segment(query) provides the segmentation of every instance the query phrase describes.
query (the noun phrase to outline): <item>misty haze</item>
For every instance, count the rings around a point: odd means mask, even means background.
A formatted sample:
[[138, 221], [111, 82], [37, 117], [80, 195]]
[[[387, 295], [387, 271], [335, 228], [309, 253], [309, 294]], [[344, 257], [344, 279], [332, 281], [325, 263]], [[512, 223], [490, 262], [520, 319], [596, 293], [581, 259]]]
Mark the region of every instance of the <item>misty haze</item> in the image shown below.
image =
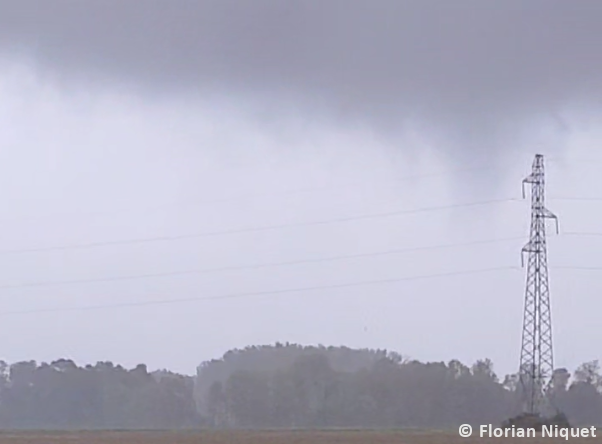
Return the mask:
[[[470, 425], [475, 440], [480, 426], [537, 428], [548, 422], [574, 428], [602, 427], [602, 386], [600, 318], [602, 311], [602, 112], [602, 1], [593, 0], [0, 0], [0, 319], [0, 442], [131, 442], [290, 443], [292, 430], [304, 429], [296, 442], [455, 443], [460, 425]], [[177, 430], [179, 434], [167, 439], [159, 430]], [[107, 431], [132, 429], [128, 438]]]

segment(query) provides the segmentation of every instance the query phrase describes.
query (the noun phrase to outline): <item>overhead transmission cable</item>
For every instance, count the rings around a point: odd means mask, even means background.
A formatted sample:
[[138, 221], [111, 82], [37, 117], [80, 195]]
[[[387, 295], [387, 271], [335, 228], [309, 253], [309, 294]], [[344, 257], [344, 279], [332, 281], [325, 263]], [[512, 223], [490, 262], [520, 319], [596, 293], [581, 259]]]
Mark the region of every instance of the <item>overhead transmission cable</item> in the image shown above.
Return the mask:
[[433, 279], [447, 277], [478, 274], [500, 271], [520, 270], [520, 267], [514, 267], [506, 266], [444, 273], [401, 277], [397, 278], [382, 279], [370, 280], [328, 285], [322, 285], [292, 288], [287, 289], [249, 292], [231, 293], [206, 297], [194, 297], [171, 299], [159, 299], [147, 301], [141, 301], [107, 304], [87, 306], [71, 307], [61, 307], [42, 309], [23, 310], [0, 312], [0, 316], [62, 312], [120, 308], [160, 305], [167, 305], [191, 302], [196, 302], [244, 298], [249, 297], [277, 295], [324, 290], [329, 290], [388, 284], [414, 280]]
[[[358, 187], [365, 187], [367, 183], [363, 180], [341, 184], [314, 186], [298, 188], [292, 188], [287, 190], [253, 193], [247, 193], [236, 196], [220, 197], [217, 198], [170, 202], [136, 209], [138, 211], [151, 211], [165, 208], [181, 206], [193, 206], [241, 201], [263, 197], [282, 197], [297, 194], [303, 194], [328, 190], [347, 189]], [[411, 181], [424, 178], [428, 178], [444, 176], [466, 172], [480, 172], [484, 170], [499, 169], [501, 164], [497, 162], [456, 168], [451, 168], [439, 171], [409, 175], [395, 178], [394, 183], [396, 184], [407, 181]], [[121, 213], [125, 211], [121, 210], [111, 210], [109, 211], [97, 211], [81, 213], [61, 213], [60, 215], [67, 217], [76, 214], [94, 216]], [[550, 158], [548, 162], [561, 161], [565, 161], [562, 159]], [[505, 168], [511, 165], [509, 161], [507, 164], [502, 166]]]
[[364, 220], [378, 219], [429, 212], [454, 209], [475, 207], [523, 200], [518, 198], [503, 198], [497, 199], [440, 206], [418, 208], [376, 213], [371, 213], [353, 216], [348, 216], [316, 221], [298, 222], [287, 223], [263, 226], [185, 234], [160, 236], [141, 238], [94, 242], [83, 244], [77, 244], [62, 246], [0, 250], [0, 255], [23, 253], [45, 252], [56, 251], [85, 249], [121, 245], [173, 241], [198, 238], [230, 235], [277, 230], [291, 228], [317, 226]]
[[[347, 189], [359, 187], [366, 187], [366, 182], [362, 180], [342, 184], [313, 186], [287, 189], [276, 192], [270, 191], [271, 192], [248, 193], [233, 196], [194, 200], [169, 202], [151, 206], [138, 208], [139, 211], [151, 211], [165, 208], [181, 206], [193, 206], [224, 203], [241, 201], [263, 197], [283, 197], [297, 194], [301, 194], [317, 192], [328, 190]], [[477, 172], [489, 169], [494, 169], [499, 168], [499, 164], [487, 164], [467, 167], [453, 168], [436, 172], [416, 174], [399, 177], [394, 178], [395, 184], [425, 178], [444, 176], [452, 174], [473, 171]], [[116, 210], [114, 211], [105, 211], [78, 213], [77, 214], [95, 215], [120, 213], [124, 211]], [[61, 213], [62, 216], [71, 216], [75, 213]]]
[[[337, 255], [322, 257], [255, 264], [226, 266], [209, 268], [198, 268], [151, 273], [147, 273], [117, 276], [49, 281], [30, 282], [15, 284], [0, 284], [0, 290], [33, 288], [94, 283], [103, 283], [139, 280], [157, 278], [207, 274], [223, 272], [253, 270], [331, 262], [387, 256], [411, 252], [426, 251], [474, 246], [513, 241], [523, 240], [524, 236], [509, 237], [489, 239], [450, 244], [445, 244], [391, 249], [372, 252]], [[588, 269], [595, 270], [601, 268], [591, 267], [550, 266], [554, 269]]]
[[[362, 180], [341, 184], [314, 186], [298, 188], [293, 188], [276, 192], [268, 192], [250, 193], [233, 196], [185, 201], [176, 201], [138, 208], [134, 211], [152, 211], [172, 207], [193, 206], [234, 202], [269, 196], [279, 197], [323, 191], [327, 190], [348, 189], [358, 187], [365, 187], [366, 183]], [[420, 179], [451, 175], [456, 173], [469, 172], [479, 172], [484, 170], [499, 169], [501, 164], [497, 162], [464, 167], [452, 168], [435, 172], [416, 174], [395, 178], [393, 183], [397, 184], [402, 182]], [[96, 216], [114, 214], [126, 212], [129, 210], [118, 210], [98, 211], [71, 213], [60, 213], [56, 215], [65, 217], [80, 215]], [[602, 198], [550, 198], [557, 200], [589, 200], [593, 201], [602, 200]], [[577, 159], [576, 161], [589, 164], [597, 162], [602, 164], [602, 160], [583, 160]], [[548, 158], [548, 162], [566, 162], [565, 158]], [[42, 219], [42, 217], [28, 217], [24, 218], [18, 218], [18, 220], [31, 220]], [[502, 165], [503, 168], [510, 166], [510, 161], [507, 165]]]
[[82, 284], [91, 283], [98, 283], [155, 278], [200, 274], [207, 274], [221, 272], [251, 270], [309, 264], [340, 261], [392, 255], [404, 253], [482, 245], [524, 239], [524, 236], [516, 236], [512, 237], [481, 240], [459, 243], [391, 249], [371, 252], [328, 256], [324, 257], [256, 264], [193, 269], [184, 270], [121, 276], [52, 281], [29, 282], [29, 283], [0, 285], [0, 289], [14, 289]]

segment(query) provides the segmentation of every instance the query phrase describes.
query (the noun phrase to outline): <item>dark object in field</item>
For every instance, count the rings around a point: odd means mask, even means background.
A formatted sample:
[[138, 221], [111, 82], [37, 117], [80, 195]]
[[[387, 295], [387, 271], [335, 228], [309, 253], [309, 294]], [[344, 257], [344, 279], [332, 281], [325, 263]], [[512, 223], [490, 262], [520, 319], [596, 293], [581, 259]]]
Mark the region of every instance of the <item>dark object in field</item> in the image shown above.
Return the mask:
[[554, 416], [546, 418], [537, 414], [527, 413], [523, 413], [507, 420], [502, 423], [502, 428], [511, 428], [513, 425], [515, 429], [525, 429], [532, 428], [539, 432], [541, 432], [543, 426], [558, 426], [559, 429], [567, 428], [571, 429], [571, 426], [568, 419], [564, 413], [559, 412]]

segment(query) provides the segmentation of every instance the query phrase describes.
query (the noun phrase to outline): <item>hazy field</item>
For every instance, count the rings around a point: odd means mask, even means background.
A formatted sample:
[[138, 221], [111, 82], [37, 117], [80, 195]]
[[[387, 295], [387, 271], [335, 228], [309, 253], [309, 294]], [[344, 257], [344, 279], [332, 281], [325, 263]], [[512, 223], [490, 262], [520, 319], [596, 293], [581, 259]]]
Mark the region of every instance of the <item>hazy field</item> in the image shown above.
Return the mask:
[[[85, 444], [193, 444], [332, 444], [443, 444], [493, 442], [526, 442], [536, 444], [566, 442], [563, 438], [460, 438], [456, 432], [419, 432], [397, 431], [273, 431], [237, 432], [108, 432], [0, 432], [0, 443], [23, 444]], [[577, 438], [577, 442], [598, 443], [602, 444], [602, 438]]]

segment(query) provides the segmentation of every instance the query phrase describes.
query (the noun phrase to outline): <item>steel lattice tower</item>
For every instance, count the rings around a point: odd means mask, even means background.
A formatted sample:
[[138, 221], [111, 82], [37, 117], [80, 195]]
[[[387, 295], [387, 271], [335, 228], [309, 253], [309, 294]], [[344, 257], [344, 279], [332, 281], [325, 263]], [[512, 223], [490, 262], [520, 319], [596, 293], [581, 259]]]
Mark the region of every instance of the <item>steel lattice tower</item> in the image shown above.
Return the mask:
[[530, 237], [529, 242], [522, 248], [523, 263], [524, 267], [524, 254], [528, 253], [525, 301], [519, 375], [524, 397], [524, 408], [527, 413], [542, 415], [551, 406], [548, 391], [553, 373], [552, 325], [549, 289], [545, 221], [550, 218], [555, 220], [558, 232], [558, 218], [544, 206], [545, 188], [544, 162], [543, 155], [537, 154], [532, 165], [532, 173], [523, 180], [523, 199], [525, 195], [525, 184], [531, 184], [531, 214]]

